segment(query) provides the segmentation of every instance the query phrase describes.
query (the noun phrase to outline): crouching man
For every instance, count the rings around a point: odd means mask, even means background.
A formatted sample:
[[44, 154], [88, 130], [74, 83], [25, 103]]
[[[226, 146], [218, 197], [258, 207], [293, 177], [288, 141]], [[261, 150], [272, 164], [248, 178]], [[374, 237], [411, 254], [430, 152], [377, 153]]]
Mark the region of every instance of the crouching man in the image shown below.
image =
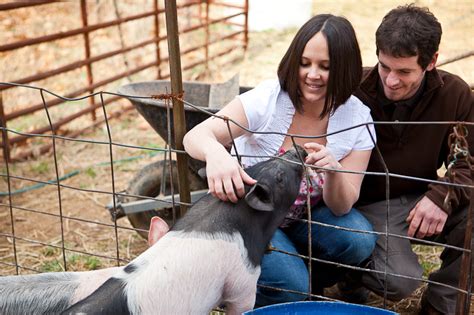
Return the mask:
[[[474, 98], [469, 86], [457, 76], [435, 68], [442, 31], [441, 25], [433, 14], [426, 8], [407, 5], [391, 10], [384, 18], [376, 33], [376, 42], [378, 65], [364, 73], [364, 79], [355, 95], [370, 107], [374, 121], [407, 121], [411, 122], [432, 121], [474, 121]], [[390, 212], [388, 218], [388, 233], [439, 242], [463, 248], [466, 219], [469, 203], [469, 188], [457, 188], [453, 190], [450, 204], [444, 203], [449, 186], [390, 177]], [[433, 180], [447, 180], [447, 175], [438, 178], [437, 171], [443, 164], [448, 165], [449, 150], [448, 137], [453, 130], [451, 125], [417, 124], [396, 125], [378, 124], [376, 130], [379, 147], [386, 165], [391, 173], [406, 175]], [[422, 270], [416, 254], [412, 251], [410, 239], [390, 237], [386, 249], [386, 237], [380, 236], [369, 268], [384, 272], [386, 255], [388, 259], [387, 273], [421, 279]], [[386, 195], [385, 176], [366, 176], [363, 183], [358, 208], [372, 223], [376, 231], [386, 232]], [[382, 273], [365, 272], [359, 280], [352, 284], [355, 289], [358, 282], [383, 297], [385, 287], [389, 299], [398, 300], [408, 297], [422, 282], [404, 277], [386, 276]], [[457, 291], [445, 286], [429, 283], [422, 299], [422, 314], [455, 314]], [[441, 255], [442, 263], [441, 268], [429, 275], [429, 280], [458, 288], [462, 252], [446, 247]], [[456, 183], [472, 185], [470, 169], [465, 161], [458, 161], [453, 167]], [[374, 152], [369, 163], [368, 171], [384, 172], [383, 164], [378, 155]], [[468, 126], [469, 133], [467, 140], [471, 155], [474, 155], [474, 129]], [[339, 286], [344, 290], [349, 291], [350, 287]]]

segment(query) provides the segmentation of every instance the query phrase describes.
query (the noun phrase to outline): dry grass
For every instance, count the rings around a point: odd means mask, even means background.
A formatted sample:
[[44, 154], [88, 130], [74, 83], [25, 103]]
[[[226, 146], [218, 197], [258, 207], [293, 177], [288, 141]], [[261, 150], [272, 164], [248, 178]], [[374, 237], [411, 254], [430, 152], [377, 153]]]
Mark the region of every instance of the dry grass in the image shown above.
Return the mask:
[[[361, 50], [364, 67], [376, 65], [377, 59], [375, 53], [375, 32], [383, 16], [391, 9], [409, 2], [393, 0], [384, 0], [378, 1], [362, 0], [327, 1], [313, 0], [313, 10], [314, 14], [327, 13], [344, 16], [349, 19], [355, 28]], [[216, 68], [213, 72], [213, 77], [228, 78], [232, 73], [239, 72], [241, 81], [243, 85], [253, 86], [265, 79], [274, 78], [279, 62], [297, 30], [296, 28], [284, 31], [269, 31], [251, 34], [251, 49], [242, 64], [231, 65], [228, 69]], [[437, 17], [443, 28], [443, 35], [440, 46], [438, 61], [442, 61], [472, 50], [474, 49], [474, 40], [471, 33], [474, 28], [474, 3], [469, 0], [452, 1], [430, 0], [412, 1], [419, 5], [428, 6]], [[474, 83], [473, 56], [440, 68], [456, 74], [463, 78], [468, 83]], [[288, 7], [288, 14], [291, 14], [292, 7]]]
[[[109, 194], [88, 192], [67, 188], [58, 189], [54, 184], [12, 196], [12, 206], [44, 212], [36, 213], [19, 209], [10, 209], [8, 196], [0, 197], [3, 205], [0, 209], [0, 233], [8, 234], [12, 232], [12, 220], [16, 236], [61, 247], [62, 237], [67, 248], [115, 258], [117, 249], [121, 258], [131, 259], [146, 249], [146, 243], [134, 231], [119, 229], [117, 240], [114, 228], [86, 222], [64, 219], [62, 226], [59, 217], [59, 192], [61, 196], [61, 210], [63, 215], [108, 224], [113, 223], [104, 207], [111, 199]], [[241, 85], [253, 86], [262, 80], [274, 77], [278, 63], [297, 29], [284, 30], [273, 30], [250, 34], [249, 50], [241, 63], [229, 64], [225, 67], [211, 65], [211, 71], [207, 75], [192, 73], [184, 75], [186, 80], [201, 77], [203, 81], [223, 81], [239, 71]], [[109, 149], [108, 145], [75, 142], [57, 141], [58, 176], [72, 174], [75, 170], [80, 173], [63, 181], [64, 185], [76, 188], [112, 192]], [[362, 49], [364, 64], [368, 66], [375, 64], [374, 32], [381, 18], [387, 10], [403, 2], [399, 1], [383, 1], [356, 0], [336, 2], [314, 1], [314, 13], [328, 12], [346, 16], [355, 26]], [[416, 1], [430, 7], [444, 25], [444, 35], [439, 59], [443, 60], [473, 48], [472, 31], [474, 10], [472, 1]], [[137, 113], [133, 112], [110, 122], [113, 141], [123, 143], [151, 147], [162, 147], [165, 143]], [[64, 269], [62, 251], [57, 248], [23, 241], [19, 238], [16, 242], [16, 253], [19, 265], [42, 271], [58, 271]], [[160, 158], [148, 156], [146, 150], [113, 147], [113, 158], [124, 162], [114, 164], [115, 191], [123, 190], [137, 171], [147, 164]], [[56, 179], [53, 154], [48, 154], [25, 162], [9, 165], [11, 175], [40, 180]], [[65, 251], [68, 270], [86, 270], [116, 265], [113, 260]], [[439, 267], [439, 249], [430, 247], [415, 247], [427, 272]], [[418, 307], [418, 301], [423, 288], [420, 288], [413, 296], [398, 303], [389, 303], [389, 308], [403, 314], [414, 314]], [[471, 58], [443, 67], [461, 76], [469, 83], [474, 83], [474, 73]], [[12, 238], [0, 236], [0, 262], [15, 263]], [[24, 55], [19, 62], [2, 53], [0, 59], [2, 66], [8, 64], [10, 71], [21, 71], [23, 61], [33, 57]], [[108, 141], [106, 128], [98, 128], [81, 137], [98, 141]], [[12, 179], [10, 183], [12, 191], [33, 185], [30, 181]], [[74, 83], [71, 78], [47, 86], [56, 92]], [[15, 266], [0, 265], [0, 275], [15, 274]], [[39, 57], [48, 59], [55, 58], [44, 51], [38, 51]], [[29, 20], [27, 16], [16, 17], [12, 15], [14, 23]], [[381, 299], [374, 296], [370, 305], [382, 306]], [[0, 191], [7, 191], [7, 182], [3, 178], [0, 182]], [[120, 226], [131, 227], [126, 218], [117, 222]], [[51, 141], [35, 138], [29, 144]], [[21, 36], [15, 33], [1, 33], [5, 36]], [[123, 67], [123, 60], [118, 60], [115, 66]], [[69, 103], [68, 110], [81, 104]], [[34, 63], [27, 63], [27, 67], [35, 67]], [[31, 272], [20, 268], [20, 273]], [[55, 54], [61, 54], [60, 45]], [[138, 157], [134, 160], [126, 160], [131, 157]], [[0, 79], [8, 81], [8, 76]]]

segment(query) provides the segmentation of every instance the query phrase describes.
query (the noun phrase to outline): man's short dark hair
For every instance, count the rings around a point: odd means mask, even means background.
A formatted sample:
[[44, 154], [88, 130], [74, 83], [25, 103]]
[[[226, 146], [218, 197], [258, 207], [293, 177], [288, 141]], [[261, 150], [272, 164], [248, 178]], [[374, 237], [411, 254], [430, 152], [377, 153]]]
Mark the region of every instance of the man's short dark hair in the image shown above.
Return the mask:
[[299, 90], [299, 70], [304, 49], [308, 41], [320, 31], [327, 40], [329, 53], [329, 75], [325, 102], [321, 117], [334, 112], [338, 106], [346, 102], [351, 95], [359, 85], [362, 77], [362, 61], [359, 47], [353, 27], [347, 19], [329, 14], [321, 14], [313, 17], [304, 24], [299, 30], [295, 36], [286, 53], [279, 64], [278, 73], [280, 84], [283, 90], [287, 92], [297, 111], [302, 112], [303, 108], [300, 100], [301, 94]]
[[394, 57], [410, 57], [418, 55], [418, 63], [424, 71], [429, 64], [438, 50], [442, 32], [441, 25], [435, 16], [430, 12], [428, 8], [415, 6], [413, 3], [409, 5], [400, 6], [392, 10], [383, 18], [382, 22], [376, 32], [376, 49], [377, 57], [380, 51]]

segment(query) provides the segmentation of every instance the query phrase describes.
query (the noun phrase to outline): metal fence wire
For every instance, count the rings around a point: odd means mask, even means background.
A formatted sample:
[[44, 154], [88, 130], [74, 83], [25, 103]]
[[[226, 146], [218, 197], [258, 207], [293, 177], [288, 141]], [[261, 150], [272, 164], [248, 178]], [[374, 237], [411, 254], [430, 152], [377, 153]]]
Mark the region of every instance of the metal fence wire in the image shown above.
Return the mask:
[[[173, 212], [173, 218], [176, 218], [176, 207], [182, 204], [178, 200], [130, 194], [120, 190], [124, 187], [117, 187], [118, 177], [122, 176], [123, 170], [117, 171], [119, 159], [115, 156], [116, 148], [132, 149], [141, 152], [150, 152], [154, 155], [161, 154], [171, 161], [178, 154], [187, 154], [183, 151], [177, 150], [170, 145], [164, 148], [123, 143], [116, 140], [106, 107], [108, 97], [122, 97], [153, 100], [167, 104], [168, 111], [167, 118], [168, 144], [171, 144], [171, 125], [169, 117], [170, 99], [174, 95], [126, 95], [108, 92], [98, 92], [81, 97], [73, 98], [63, 97], [45, 89], [28, 85], [12, 83], [0, 83], [0, 87], [14, 87], [36, 92], [43, 105], [43, 110], [49, 122], [50, 133], [37, 133], [19, 132], [13, 129], [2, 127], [2, 138], [4, 144], [8, 134], [24, 136], [33, 141], [39, 139], [51, 141], [52, 146], [51, 154], [54, 166], [54, 180], [41, 180], [28, 176], [17, 175], [18, 167], [5, 158], [1, 173], [2, 180], [6, 191], [2, 192], [0, 207], [0, 221], [11, 230], [6, 230], [3, 226], [0, 235], [1, 257], [0, 266], [11, 269], [11, 273], [38, 272], [45, 271], [37, 266], [32, 266], [22, 263], [18, 248], [20, 243], [43, 249], [42, 254], [48, 255], [45, 249], [52, 249], [60, 251], [62, 270], [70, 270], [71, 261], [67, 258], [72, 254], [79, 254], [114, 261], [116, 265], [123, 265], [140, 252], [125, 258], [120, 244], [124, 242], [122, 232], [146, 232], [146, 230], [128, 226], [119, 222], [117, 198], [129, 198], [158, 201], [168, 203]], [[349, 229], [320, 223], [312, 220], [310, 215], [311, 211], [307, 211], [310, 216], [300, 221], [308, 223], [310, 233], [312, 224], [345, 230], [355, 233], [368, 233], [384, 236], [387, 243], [393, 238], [402, 238], [422, 244], [450, 248], [462, 252], [463, 264], [461, 271], [461, 278], [467, 280], [455, 287], [429, 280], [425, 277], [417, 278], [322, 260], [313, 256], [310, 247], [307, 255], [296, 255], [307, 261], [324, 263], [348, 269], [381, 274], [385, 277], [389, 276], [412, 279], [447, 287], [457, 291], [463, 304], [458, 309], [468, 310], [471, 298], [472, 274], [471, 265], [472, 261], [471, 242], [474, 185], [454, 184], [452, 178], [455, 174], [449, 173], [451, 165], [447, 165], [448, 175], [451, 179], [447, 182], [413, 177], [392, 173], [386, 167], [384, 172], [357, 172], [349, 170], [340, 171], [368, 176], [385, 176], [388, 202], [389, 196], [390, 178], [400, 178], [444, 185], [454, 188], [459, 187], [469, 188], [471, 192], [470, 207], [466, 231], [465, 247], [457, 247], [402, 235]], [[99, 100], [104, 118], [104, 132], [107, 140], [98, 140], [68, 137], [60, 134], [53, 125], [47, 101], [51, 97], [62, 102], [67, 101], [70, 105], [96, 96]], [[92, 189], [65, 184], [69, 176], [64, 176], [62, 146], [66, 143], [81, 143], [90, 147], [93, 151], [104, 146], [108, 152], [104, 165], [109, 169], [108, 178], [96, 178], [103, 182], [108, 182], [110, 189]], [[73, 191], [72, 196], [99, 194], [112, 200], [112, 223], [106, 223], [80, 216], [67, 214], [64, 209], [64, 191]], [[76, 246], [66, 239], [65, 229], [71, 222], [83, 223], [95, 229], [107, 229], [114, 245], [113, 254], [93, 252], [87, 249], [92, 245]], [[453, 121], [433, 122], [376, 122], [372, 124], [387, 124], [392, 123], [433, 125], [447, 124], [453, 126], [451, 158], [452, 164], [463, 159], [469, 163], [472, 171], [474, 164], [467, 147], [465, 125], [474, 126], [474, 122], [457, 122]], [[43, 215], [51, 220], [51, 225], [60, 225], [59, 239], [50, 241], [32, 235], [28, 237], [17, 235], [16, 225], [32, 214]], [[56, 190], [57, 206], [53, 212], [42, 210], [38, 203], [19, 204], [14, 198], [18, 195], [27, 194], [30, 190], [18, 187], [18, 182], [32, 183], [31, 189], [44, 189], [51, 186]], [[217, 115], [199, 104], [182, 101], [188, 106], [207, 115], [226, 120], [228, 126], [237, 123], [228, 118]], [[294, 292], [307, 296], [311, 299], [330, 299], [310, 292]], [[354, 128], [365, 127], [370, 134], [369, 124], [363, 124], [335, 132], [342, 133]], [[306, 164], [301, 159], [300, 164], [306, 169], [315, 167]], [[174, 197], [174, 186], [171, 182], [169, 194]], [[383, 156], [377, 148], [373, 152], [383, 160]], [[173, 163], [169, 163], [169, 174], [173, 174]], [[98, 162], [92, 157], [87, 163], [92, 164]], [[303, 136], [285, 134], [293, 139]], [[383, 306], [387, 307], [386, 291]], [[387, 203], [387, 216], [391, 206]], [[81, 202], [77, 201], [76, 206], [81, 208]], [[238, 158], [242, 157], [241, 153], [235, 152]], [[310, 277], [314, 271], [309, 267]], [[265, 159], [271, 156], [257, 156]], [[329, 133], [318, 137], [327, 137]], [[51, 200], [42, 200], [42, 202], [51, 202]], [[192, 206], [188, 202], [184, 206]], [[110, 248], [101, 250], [107, 252]], [[449, 193], [445, 202], [450, 198]], [[4, 150], [4, 157], [8, 156]], [[308, 209], [312, 206], [308, 202]], [[249, 132], [245, 127], [239, 126]], [[284, 252], [289, 255], [296, 254]]]
[[[141, 1], [63, 1], [51, 0], [46, 1], [16, 1], [9, 3], [0, 3], [2, 17], [9, 18], [9, 13], [16, 10], [19, 17], [26, 13], [33, 18], [20, 22], [17, 36], [8, 37], [0, 46], [0, 52], [3, 58], [1, 81], [52, 87], [57, 85], [69, 99], [103, 90], [109, 90], [121, 80], [139, 80], [143, 78], [166, 79], [170, 77], [169, 58], [165, 44], [168, 38], [168, 32], [165, 26], [165, 0]], [[183, 60], [182, 72], [203, 74], [210, 73], [211, 64], [218, 64], [240, 60], [248, 44], [248, 0], [230, 3], [223, 1], [179, 0], [176, 9], [180, 17], [180, 37], [183, 44], [180, 53]], [[87, 97], [81, 107], [74, 112], [59, 111], [63, 115], [53, 114], [53, 130], [68, 129], [69, 135], [74, 136], [103, 123], [99, 113], [101, 104], [97, 97]], [[13, 104], [5, 108], [0, 105], [0, 126], [7, 127], [15, 124], [19, 119], [29, 115], [37, 115], [43, 108], [43, 102], [24, 104]], [[14, 160], [21, 160], [50, 150], [50, 145], [45, 145], [34, 152], [25, 150], [19, 154], [11, 154], [8, 150], [6, 156]], [[18, 96], [11, 85], [1, 85], [0, 90], [6, 104], [11, 104]], [[21, 134], [16, 134], [3, 141], [9, 149], [26, 143], [29, 138]], [[49, 108], [61, 107], [63, 102], [59, 97], [45, 100]], [[35, 125], [31, 132], [39, 134], [50, 131], [51, 126], [45, 125]], [[74, 124], [81, 116], [89, 116], [91, 120], [78, 126]], [[18, 60], [24, 60], [24, 66], [19, 70], [15, 68]], [[118, 98], [107, 98], [106, 104], [114, 102]], [[48, 15], [48, 21], [35, 19]], [[29, 60], [35, 60], [35, 64], [26, 65]], [[37, 28], [34, 23], [46, 25]], [[54, 61], [48, 62], [50, 56]]]

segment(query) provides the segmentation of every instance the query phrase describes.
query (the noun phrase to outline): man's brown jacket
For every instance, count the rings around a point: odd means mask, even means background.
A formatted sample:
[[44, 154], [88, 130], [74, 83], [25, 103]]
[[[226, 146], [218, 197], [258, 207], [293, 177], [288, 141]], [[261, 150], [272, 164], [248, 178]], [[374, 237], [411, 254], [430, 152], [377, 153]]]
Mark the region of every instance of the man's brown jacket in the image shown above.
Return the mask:
[[[412, 176], [417, 178], [434, 180], [438, 179], [446, 181], [446, 177], [437, 178], [437, 170], [443, 165], [443, 161], [447, 167], [450, 150], [447, 139], [453, 130], [452, 125], [436, 124], [412, 124], [405, 127], [400, 136], [392, 125], [386, 124], [376, 124], [377, 143], [384, 161], [390, 173]], [[474, 95], [469, 86], [459, 77], [444, 71], [434, 69], [426, 73], [426, 83], [423, 94], [419, 102], [415, 105], [409, 121], [416, 122], [441, 121], [463, 121], [474, 122]], [[446, 185], [429, 183], [415, 180], [390, 177], [390, 198], [395, 198], [407, 194], [424, 194], [431, 200], [449, 214], [459, 207], [469, 204], [470, 193], [469, 188], [458, 188], [454, 190], [454, 198], [449, 208], [443, 206], [448, 189]], [[388, 116], [377, 101], [377, 86], [380, 80], [376, 66], [364, 72], [364, 79], [355, 94], [360, 100], [370, 107], [372, 116], [375, 122], [391, 121]], [[362, 187], [359, 203], [366, 204], [386, 199], [386, 176], [366, 175]], [[464, 160], [454, 164], [455, 182], [465, 184], [472, 185], [471, 173]], [[376, 172], [385, 172], [382, 160], [374, 147], [367, 171]], [[467, 140], [471, 155], [474, 155], [474, 127], [469, 127]]]

